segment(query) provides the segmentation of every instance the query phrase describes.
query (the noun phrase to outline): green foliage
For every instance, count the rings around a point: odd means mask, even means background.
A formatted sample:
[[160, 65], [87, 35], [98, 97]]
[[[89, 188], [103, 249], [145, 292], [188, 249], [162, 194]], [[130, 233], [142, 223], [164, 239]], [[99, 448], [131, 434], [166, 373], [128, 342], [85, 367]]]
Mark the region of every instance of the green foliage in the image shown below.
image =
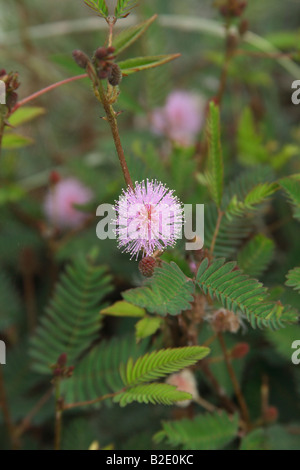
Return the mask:
[[239, 253], [237, 259], [237, 263], [240, 269], [250, 276], [256, 277], [260, 277], [261, 275], [267, 268], [274, 256], [275, 245], [273, 241], [262, 234], [258, 234], [248, 242], [242, 249]]
[[69, 265], [57, 284], [53, 298], [31, 342], [31, 355], [34, 359], [34, 369], [44, 374], [50, 373], [49, 365], [55, 364], [60, 354], [64, 353], [68, 355], [69, 364], [73, 364], [81, 354], [97, 338], [101, 323], [101, 317], [99, 313], [100, 303], [111, 290], [110, 279], [104, 267], [96, 265], [92, 255], [86, 258], [80, 256], [74, 261], [73, 265]]
[[112, 305], [103, 309], [102, 309], [100, 313], [104, 315], [114, 316], [127, 317], [144, 317], [146, 313], [145, 310], [130, 303], [125, 301], [117, 301]]
[[264, 147], [262, 135], [258, 131], [255, 125], [254, 119], [251, 111], [249, 108], [245, 108], [240, 119], [237, 136], [238, 156], [240, 162], [247, 166], [251, 166], [263, 163], [268, 160], [268, 153]]
[[215, 450], [224, 448], [228, 444], [237, 436], [238, 426], [238, 414], [230, 417], [224, 412], [220, 414], [216, 412], [212, 414], [198, 415], [192, 420], [186, 419], [175, 421], [163, 421], [162, 424], [163, 429], [157, 433], [154, 437], [155, 442], [165, 441], [169, 445], [185, 450]]
[[209, 185], [213, 199], [219, 208], [221, 206], [223, 190], [224, 169], [223, 162], [222, 150], [221, 145], [220, 122], [220, 114], [218, 106], [217, 107], [213, 101], [211, 101], [209, 107], [209, 114], [207, 126], [207, 130], [209, 146], [209, 165], [210, 169], [209, 178]]
[[26, 106], [22, 106], [15, 111], [9, 119], [10, 126], [17, 127], [24, 124], [25, 124], [42, 115], [46, 112], [45, 108], [40, 107]]
[[274, 331], [266, 330], [264, 334], [269, 342], [274, 346], [280, 355], [290, 362], [293, 351], [291, 347], [292, 343], [300, 338], [300, 325], [291, 325], [293, 326], [288, 326], [278, 331]]
[[73, 376], [69, 379], [63, 382], [63, 393], [66, 403], [80, 402], [82, 401], [93, 400], [101, 396], [121, 390], [124, 386], [123, 382], [120, 376], [119, 369], [120, 363], [130, 358], [136, 359], [145, 352], [146, 347], [146, 343], [142, 342], [137, 344], [133, 335], [129, 335], [121, 337], [116, 337], [108, 341], [104, 341], [92, 348], [90, 352], [76, 365]]
[[292, 426], [288, 427], [284, 427], [279, 425], [275, 425], [264, 429], [259, 428], [251, 432], [243, 438], [241, 443], [240, 450], [300, 450], [300, 446], [298, 432], [295, 433]]
[[108, 9], [105, 0], [84, 0], [84, 3], [93, 10], [98, 13], [98, 15], [104, 18], [106, 18], [108, 15]]
[[192, 365], [206, 356], [209, 352], [209, 348], [198, 346], [193, 346], [189, 347], [164, 349], [147, 354], [140, 358], [134, 363], [130, 357], [126, 365], [122, 364], [120, 368], [120, 372], [124, 386], [132, 386], [147, 382], [153, 381]]
[[138, 2], [138, 0], [118, 0], [114, 13], [116, 18], [124, 18], [129, 15], [129, 14], [133, 8], [137, 6]]
[[180, 269], [174, 262], [169, 263], [163, 262], [161, 267], [157, 267], [154, 271], [152, 278], [148, 281], [148, 285], [128, 290], [122, 293], [123, 298], [127, 301], [141, 307], [145, 308], [152, 313], [156, 313], [164, 316], [169, 313], [171, 315], [176, 315], [185, 310], [190, 309], [190, 304], [193, 300], [194, 285], [192, 281], [186, 277], [184, 273]]
[[123, 31], [116, 36], [113, 40], [113, 44], [112, 44], [115, 49], [114, 55], [119, 54], [126, 49], [144, 34], [152, 23], [157, 19], [157, 15], [153, 15], [152, 17], [145, 21], [141, 23]]
[[154, 68], [165, 64], [179, 57], [180, 54], [168, 54], [166, 55], [161, 55], [145, 57], [138, 57], [119, 62], [118, 63], [123, 75], [126, 76], [140, 71]]
[[162, 325], [162, 317], [146, 316], [145, 317], [138, 321], [135, 326], [136, 333], [136, 339], [139, 340], [145, 338], [154, 334]]
[[121, 408], [135, 401], [139, 403], [154, 404], [171, 405], [179, 401], [191, 399], [191, 394], [177, 390], [175, 386], [170, 385], [166, 384], [154, 383], [146, 384], [138, 385], [127, 390], [119, 394], [114, 397], [113, 401], [120, 404]]
[[263, 183], [265, 184], [260, 184], [251, 189], [252, 190], [248, 193], [243, 201], [239, 201], [236, 195], [233, 196], [229, 204], [226, 209], [226, 214], [227, 218], [231, 219], [233, 217], [240, 217], [244, 216], [246, 212], [251, 212], [257, 209], [256, 205], [257, 206], [263, 202], [278, 189], [277, 183]]
[[256, 280], [251, 278], [236, 268], [236, 263], [232, 262], [224, 263], [225, 259], [220, 259], [213, 261], [210, 265], [207, 257], [200, 265], [197, 275], [197, 281], [200, 288], [203, 293], [221, 302], [223, 307], [235, 313], [239, 311], [245, 314], [252, 327], [270, 327], [277, 328], [282, 327], [285, 322], [297, 322], [297, 312], [289, 306], [285, 307], [275, 302], [271, 302], [268, 298], [268, 293], [266, 288]]
[[293, 178], [285, 178], [280, 180], [280, 184], [285, 191], [291, 204], [292, 204], [294, 211], [294, 217], [298, 220], [300, 220], [300, 184], [299, 175], [295, 175], [297, 176]]
[[286, 285], [292, 287], [296, 290], [299, 291], [300, 289], [300, 267], [296, 267], [288, 272], [287, 277]]
[[5, 132], [2, 141], [2, 148], [6, 150], [9, 150], [22, 148], [33, 144], [34, 143], [33, 139], [15, 133], [9, 132]]

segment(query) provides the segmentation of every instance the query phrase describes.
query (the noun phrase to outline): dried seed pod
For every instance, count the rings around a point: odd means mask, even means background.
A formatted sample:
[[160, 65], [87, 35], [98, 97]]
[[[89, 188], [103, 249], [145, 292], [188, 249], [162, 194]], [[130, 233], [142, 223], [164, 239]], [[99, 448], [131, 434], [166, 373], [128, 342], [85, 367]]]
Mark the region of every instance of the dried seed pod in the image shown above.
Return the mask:
[[122, 80], [122, 72], [118, 64], [112, 64], [111, 73], [108, 79], [109, 83], [113, 86], [116, 86], [120, 84]]
[[88, 56], [83, 52], [80, 50], [74, 50], [72, 53], [72, 55], [74, 59], [78, 66], [84, 69], [86, 68], [90, 60]]

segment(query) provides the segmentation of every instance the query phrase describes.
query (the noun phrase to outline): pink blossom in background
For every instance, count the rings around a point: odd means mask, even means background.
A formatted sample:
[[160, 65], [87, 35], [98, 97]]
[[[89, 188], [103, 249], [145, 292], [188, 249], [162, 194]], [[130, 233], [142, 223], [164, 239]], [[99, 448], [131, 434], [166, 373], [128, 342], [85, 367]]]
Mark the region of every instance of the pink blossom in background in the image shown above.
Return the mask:
[[44, 204], [44, 210], [47, 218], [53, 226], [62, 229], [71, 228], [75, 228], [81, 225], [87, 219], [87, 214], [74, 207], [73, 204], [83, 205], [87, 203], [91, 200], [93, 195], [92, 191], [75, 178], [68, 178], [61, 180], [50, 188], [46, 196]]
[[[191, 394], [193, 399], [197, 400], [199, 396], [196, 379], [192, 371], [188, 369], [184, 369], [178, 373], [174, 373], [167, 378], [166, 382], [170, 385], [176, 386], [179, 391], [187, 392]], [[187, 407], [193, 400], [184, 400], [176, 403], [177, 406], [183, 407]]]
[[194, 93], [183, 91], [174, 91], [168, 95], [165, 107], [155, 109], [152, 114], [151, 119], [152, 128], [153, 132], [159, 135], [164, 135], [168, 137], [172, 140], [183, 146], [189, 146], [195, 143], [197, 135], [203, 126], [205, 111], [205, 103], [202, 97]]

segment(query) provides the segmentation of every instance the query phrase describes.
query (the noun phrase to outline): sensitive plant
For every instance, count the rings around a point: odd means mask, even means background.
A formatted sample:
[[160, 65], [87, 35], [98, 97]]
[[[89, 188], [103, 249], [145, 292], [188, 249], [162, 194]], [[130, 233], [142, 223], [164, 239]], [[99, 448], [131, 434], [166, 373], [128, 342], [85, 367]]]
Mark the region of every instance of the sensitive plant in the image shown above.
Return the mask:
[[[298, 391], [299, 371], [290, 361], [292, 341], [299, 338], [297, 292], [300, 288], [297, 225], [299, 221], [300, 193], [296, 143], [280, 149], [266, 141], [258, 127], [261, 120], [257, 106], [236, 110], [236, 129], [228, 128], [228, 82], [242, 77], [248, 90], [253, 86], [237, 65], [243, 56], [246, 62], [256, 52], [247, 48], [246, 2], [227, 0], [217, 5], [220, 16], [219, 23], [225, 38], [225, 53], [222, 61], [220, 79], [213, 94], [207, 93], [205, 106], [198, 95], [183, 90], [166, 93], [159, 106], [147, 102], [144, 113], [149, 126], [148, 144], [129, 142], [124, 130], [128, 150], [122, 143], [123, 136], [119, 129], [123, 88], [140, 71], [148, 70], [148, 77], [159, 83], [158, 75], [175, 60], [180, 63], [179, 53], [161, 54], [119, 60], [120, 54], [144, 41], [142, 49], [152, 48], [146, 41], [156, 20], [156, 15], [117, 34], [114, 28], [136, 7], [136, 2], [118, 0], [112, 16], [104, 0], [86, 0], [85, 4], [107, 23], [107, 37], [91, 56], [77, 48], [73, 52], [74, 64], [85, 73], [61, 81], [18, 101], [19, 76], [15, 73], [0, 72], [6, 87], [6, 106], [1, 105], [0, 133], [5, 164], [6, 152], [32, 144], [31, 138], [18, 134], [16, 128], [44, 114], [44, 109], [26, 105], [47, 92], [76, 81], [80, 84], [88, 81], [99, 104], [97, 124], [101, 130], [108, 128], [119, 160], [123, 180], [109, 168], [95, 169], [87, 164], [65, 165], [70, 174], [57, 181], [52, 173], [42, 188], [43, 197], [21, 184], [9, 165], [4, 165], [3, 186], [0, 192], [1, 211], [6, 224], [0, 232], [2, 249], [0, 279], [1, 316], [0, 333], [8, 346], [7, 365], [0, 365], [0, 388], [3, 413], [2, 433], [9, 447], [49, 446], [53, 436], [55, 448], [88, 448], [97, 440], [96, 448], [110, 448], [253, 449], [300, 448], [296, 436], [299, 429]], [[205, 203], [205, 246], [199, 250], [187, 251], [180, 237], [184, 220], [181, 202]], [[102, 202], [115, 201], [116, 240], [110, 245], [96, 238], [94, 201], [97, 195]], [[18, 231], [22, 234], [22, 245], [11, 252], [5, 239]], [[108, 440], [101, 426], [106, 419], [114, 423]], [[286, 382], [286, 400], [281, 398], [277, 380]], [[16, 270], [21, 274], [21, 290], [9, 274]], [[278, 60], [271, 50], [259, 52], [269, 59]], [[45, 431], [45, 437], [36, 439], [36, 428]], [[38, 266], [42, 263], [47, 267], [47, 276]], [[153, 131], [161, 135], [161, 139], [153, 139]], [[297, 64], [288, 58], [290, 67]], [[95, 421], [89, 419], [92, 409]]]

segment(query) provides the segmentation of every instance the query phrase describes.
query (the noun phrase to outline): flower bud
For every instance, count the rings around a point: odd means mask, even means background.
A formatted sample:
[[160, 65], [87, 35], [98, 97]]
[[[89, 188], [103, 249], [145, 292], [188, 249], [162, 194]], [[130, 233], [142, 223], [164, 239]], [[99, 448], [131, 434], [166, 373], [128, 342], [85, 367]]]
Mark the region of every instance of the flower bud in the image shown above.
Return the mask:
[[60, 174], [56, 171], [52, 171], [50, 174], [49, 179], [51, 185], [54, 185], [58, 183], [61, 179], [61, 178]]
[[88, 56], [83, 52], [80, 50], [74, 50], [72, 53], [72, 55], [74, 59], [78, 66], [84, 69], [86, 68], [90, 60]]
[[235, 345], [231, 352], [231, 357], [235, 359], [240, 359], [247, 355], [250, 349], [248, 343], [242, 342]]
[[66, 365], [67, 361], [67, 355], [66, 353], [62, 353], [59, 357], [57, 361], [57, 363], [60, 367], [64, 367]]
[[149, 256], [145, 257], [140, 261], [138, 266], [139, 268], [139, 270], [143, 276], [148, 277], [152, 277], [156, 263], [156, 261], [152, 256]]
[[122, 72], [118, 64], [112, 64], [111, 69], [111, 73], [108, 79], [109, 83], [113, 86], [116, 86], [120, 84], [122, 80]]
[[265, 411], [264, 416], [264, 420], [268, 423], [273, 423], [276, 421], [277, 421], [279, 413], [278, 414], [278, 409], [274, 406], [269, 406]]

